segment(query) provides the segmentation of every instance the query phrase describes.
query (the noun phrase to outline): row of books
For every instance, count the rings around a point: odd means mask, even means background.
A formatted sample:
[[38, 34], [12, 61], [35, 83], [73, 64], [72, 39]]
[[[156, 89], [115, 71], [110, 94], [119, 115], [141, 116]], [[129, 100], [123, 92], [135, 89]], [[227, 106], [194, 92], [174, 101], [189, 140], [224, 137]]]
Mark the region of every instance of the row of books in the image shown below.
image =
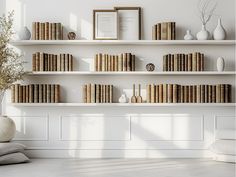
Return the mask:
[[152, 31], [152, 39], [155, 40], [175, 40], [176, 38], [176, 23], [174, 22], [162, 22], [164, 23], [159, 23], [153, 26]]
[[204, 54], [203, 54], [199, 52], [192, 52], [194, 53], [186, 54], [168, 54], [163, 56], [163, 71], [204, 71]]
[[11, 99], [12, 103], [59, 103], [60, 101], [60, 85], [56, 84], [36, 84], [24, 85], [16, 84], [11, 87]]
[[113, 85], [109, 85], [95, 84], [85, 84], [87, 85], [83, 85], [83, 102], [86, 103], [113, 103]]
[[73, 71], [73, 56], [70, 54], [60, 54], [58, 55], [45, 53], [39, 52], [37, 52], [32, 55], [32, 70], [35, 71]]
[[61, 23], [54, 23], [44, 22], [46, 23], [38, 22], [32, 22], [32, 40], [62, 40], [63, 38], [63, 27]]
[[232, 99], [231, 98], [231, 85], [227, 84], [209, 85], [189, 85], [167, 84], [157, 84], [159, 85], [152, 84], [148, 84], [146, 87], [146, 97], [147, 103], [230, 103]]
[[96, 54], [95, 57], [94, 61], [95, 71], [135, 71], [135, 55], [133, 55], [130, 53], [124, 53], [120, 55], [121, 56], [115, 55], [104, 54], [98, 53], [100, 54]]

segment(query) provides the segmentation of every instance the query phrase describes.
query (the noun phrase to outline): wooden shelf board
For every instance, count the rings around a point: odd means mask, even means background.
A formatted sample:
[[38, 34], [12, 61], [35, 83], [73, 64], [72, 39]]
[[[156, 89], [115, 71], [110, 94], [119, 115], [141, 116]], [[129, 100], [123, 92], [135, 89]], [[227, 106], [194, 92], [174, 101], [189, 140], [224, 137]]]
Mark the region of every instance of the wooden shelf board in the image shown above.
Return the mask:
[[122, 107], [186, 107], [184, 106], [191, 107], [203, 107], [201, 106], [208, 107], [235, 107], [236, 103], [10, 103], [9, 105], [13, 106], [32, 107], [113, 107], [117, 106]]
[[31, 45], [235, 45], [235, 40], [189, 40], [191, 41], [185, 40], [24, 40], [20, 41], [12, 41], [11, 44], [16, 46]]
[[126, 72], [102, 72], [84, 71], [74, 71], [70, 72], [32, 72], [27, 75], [33, 76], [42, 75], [42, 76], [55, 75], [93, 75], [131, 75], [172, 75], [170, 76], [179, 75], [183, 76], [192, 75], [190, 76], [195, 75], [199, 76], [204, 75], [235, 75], [236, 73], [235, 71], [227, 71], [221, 72], [213, 71], [195, 72], [148, 72], [144, 71]]

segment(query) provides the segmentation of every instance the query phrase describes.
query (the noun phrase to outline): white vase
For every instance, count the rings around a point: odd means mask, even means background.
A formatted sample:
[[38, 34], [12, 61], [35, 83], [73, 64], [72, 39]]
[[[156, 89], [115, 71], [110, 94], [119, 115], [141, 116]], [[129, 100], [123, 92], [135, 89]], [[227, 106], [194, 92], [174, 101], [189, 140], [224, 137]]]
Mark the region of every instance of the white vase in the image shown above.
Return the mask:
[[217, 60], [217, 70], [220, 72], [224, 71], [225, 66], [225, 62], [223, 57], [219, 57]]
[[22, 27], [20, 31], [18, 33], [19, 39], [22, 40], [30, 40], [31, 36], [31, 33], [29, 29], [25, 26], [23, 27]]
[[190, 30], [187, 30], [185, 36], [184, 35], [184, 40], [193, 40], [194, 38], [194, 36], [192, 35]]
[[204, 25], [202, 25], [202, 27], [201, 31], [198, 32], [196, 36], [198, 40], [206, 40], [210, 39], [210, 32], [206, 30], [206, 26]]
[[220, 17], [218, 20], [218, 23], [213, 33], [213, 36], [214, 40], [225, 40], [226, 38], [226, 32], [223, 26], [222, 25]]
[[14, 138], [16, 130], [16, 128], [15, 124], [13, 120], [6, 116], [0, 116], [0, 142], [6, 142], [10, 141]]
[[128, 99], [126, 95], [127, 94], [122, 94], [120, 98], [119, 99], [119, 103], [128, 103]]

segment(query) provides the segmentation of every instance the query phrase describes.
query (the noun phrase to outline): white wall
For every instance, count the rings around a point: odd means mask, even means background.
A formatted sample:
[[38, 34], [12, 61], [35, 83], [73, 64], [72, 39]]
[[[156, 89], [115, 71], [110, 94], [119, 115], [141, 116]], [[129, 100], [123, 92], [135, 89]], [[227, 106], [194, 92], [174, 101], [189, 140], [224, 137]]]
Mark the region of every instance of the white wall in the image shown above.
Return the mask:
[[[29, 154], [34, 157], [154, 157], [210, 157], [208, 147], [214, 139], [214, 131], [215, 119], [220, 119], [218, 124], [220, 128], [229, 127], [234, 128], [235, 112], [234, 107], [195, 107], [189, 108], [185, 107], [161, 108], [150, 107], [136, 108], [121, 108], [117, 107], [111, 108], [39, 108], [31, 108], [13, 107], [7, 104], [5, 112], [17, 122], [17, 135], [15, 140], [27, 145]], [[31, 21], [61, 21], [67, 29], [78, 31], [79, 39], [92, 39], [92, 9], [107, 9], [117, 6], [141, 6], [143, 10], [143, 39], [151, 39], [151, 28], [154, 23], [167, 20], [177, 21], [177, 38], [182, 39], [186, 29], [191, 29], [194, 34], [200, 29], [201, 24], [197, 16], [197, 0], [135, 0], [106, 1], [98, 0], [70, 0], [66, 1], [50, 0], [0, 0], [0, 14], [5, 10], [15, 9], [16, 15], [15, 27], [18, 29], [25, 24], [31, 29]], [[128, 46], [82, 46], [71, 46], [61, 45], [59, 46], [21, 46], [20, 49], [25, 52], [25, 57], [28, 61], [28, 69], [31, 64], [31, 54], [37, 51], [58, 53], [65, 52], [72, 53], [76, 59], [76, 70], [88, 70], [91, 60], [96, 52], [105, 52], [117, 54], [124, 52], [134, 52], [138, 58], [137, 70], [145, 70], [145, 64], [152, 61], [160, 72], [162, 65], [162, 56], [167, 53], [199, 51], [205, 53], [207, 58], [206, 70], [216, 70], [216, 57], [223, 56], [226, 60], [226, 71], [235, 71], [235, 61], [234, 46]], [[109, 76], [105, 77], [99, 76], [85, 76], [81, 77], [75, 76], [63, 76], [57, 77], [52, 76], [48, 77], [27, 77], [25, 83], [31, 82], [36, 83], [58, 83], [62, 85], [62, 102], [81, 102], [81, 84], [90, 82], [100, 83], [110, 83], [116, 86], [115, 100], [116, 102], [122, 90], [127, 91], [130, 95], [132, 83], [141, 83], [144, 89], [146, 83], [168, 83], [172, 82], [186, 84], [201, 84], [230, 83], [234, 85], [234, 76], [187, 76], [159, 77], [153, 76], [149, 77], [141, 76], [128, 77], [122, 76]], [[222, 17], [223, 23], [228, 33], [228, 39], [235, 39], [235, 29], [234, 0], [219, 0], [216, 13]], [[214, 15], [207, 28], [212, 31], [217, 24], [217, 17]], [[6, 9], [1, 8], [6, 4]]]

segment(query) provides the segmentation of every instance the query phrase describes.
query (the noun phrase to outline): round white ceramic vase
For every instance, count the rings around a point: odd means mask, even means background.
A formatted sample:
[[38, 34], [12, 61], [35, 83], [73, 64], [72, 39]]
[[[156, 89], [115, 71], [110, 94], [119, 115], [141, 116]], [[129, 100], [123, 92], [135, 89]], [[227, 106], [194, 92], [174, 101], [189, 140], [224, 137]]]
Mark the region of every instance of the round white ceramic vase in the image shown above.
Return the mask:
[[206, 26], [204, 25], [202, 25], [202, 27], [201, 31], [198, 32], [196, 36], [197, 38], [197, 40], [206, 40], [210, 39], [210, 32], [206, 30]]
[[220, 72], [224, 71], [225, 66], [225, 62], [223, 57], [219, 57], [217, 60], [217, 70]]
[[25, 26], [23, 27], [22, 27], [20, 31], [18, 33], [19, 39], [22, 40], [30, 40], [31, 36], [31, 33], [29, 29]]
[[225, 40], [226, 38], [226, 32], [223, 26], [222, 25], [220, 17], [218, 20], [218, 23], [213, 33], [213, 36], [214, 40]]
[[184, 35], [184, 40], [193, 40], [194, 38], [195, 37], [191, 34], [191, 30], [187, 30], [185, 36]]
[[119, 103], [127, 103], [128, 101], [128, 99], [126, 95], [124, 94], [123, 93], [119, 99]]
[[0, 116], [0, 142], [6, 142], [10, 141], [14, 138], [16, 130], [16, 128], [15, 124], [13, 120], [6, 116]]

